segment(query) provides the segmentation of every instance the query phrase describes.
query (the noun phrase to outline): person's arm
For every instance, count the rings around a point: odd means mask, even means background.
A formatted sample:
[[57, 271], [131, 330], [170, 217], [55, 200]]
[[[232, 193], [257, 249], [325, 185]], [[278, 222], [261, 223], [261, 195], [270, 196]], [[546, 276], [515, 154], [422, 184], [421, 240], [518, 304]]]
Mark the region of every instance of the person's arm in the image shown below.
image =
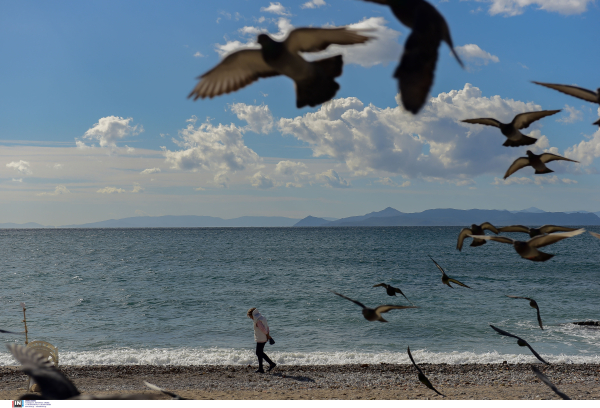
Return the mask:
[[259, 330], [261, 330], [267, 337], [268, 340], [270, 337], [269, 333], [269, 329], [265, 327], [265, 326], [260, 320], [256, 323]]

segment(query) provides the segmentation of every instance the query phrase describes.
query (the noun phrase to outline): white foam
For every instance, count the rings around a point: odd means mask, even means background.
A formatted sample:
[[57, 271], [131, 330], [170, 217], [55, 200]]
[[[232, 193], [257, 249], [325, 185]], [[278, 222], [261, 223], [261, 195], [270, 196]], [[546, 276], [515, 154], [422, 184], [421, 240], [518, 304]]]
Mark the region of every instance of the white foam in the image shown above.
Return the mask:
[[[138, 349], [122, 348], [79, 352], [59, 351], [59, 360], [61, 365], [83, 366], [88, 365], [175, 365], [188, 366], [197, 365], [247, 365], [256, 363], [256, 357], [253, 350], [220, 348], [200, 349], [183, 348], [177, 349]], [[333, 352], [279, 352], [267, 350], [269, 357], [279, 364], [299, 365], [377, 364], [381, 363], [410, 364], [406, 352], [392, 352], [368, 353], [357, 351]], [[511, 363], [535, 363], [539, 361], [530, 354], [501, 354], [495, 351], [485, 353], [461, 352], [437, 353], [424, 350], [410, 350], [417, 363], [475, 364], [500, 363], [504, 361]], [[585, 363], [600, 364], [600, 355], [560, 355], [542, 354], [542, 357], [552, 363]], [[19, 365], [9, 353], [0, 353], [0, 366]]]

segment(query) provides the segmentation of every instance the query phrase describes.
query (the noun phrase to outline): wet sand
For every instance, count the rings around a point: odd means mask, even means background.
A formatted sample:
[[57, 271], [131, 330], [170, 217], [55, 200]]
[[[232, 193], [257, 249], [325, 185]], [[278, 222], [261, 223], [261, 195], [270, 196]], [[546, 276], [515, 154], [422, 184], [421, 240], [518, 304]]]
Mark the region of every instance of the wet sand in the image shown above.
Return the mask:
[[[147, 394], [149, 398], [169, 399], [146, 388], [142, 381], [147, 381], [191, 399], [301, 400], [316, 399], [368, 400], [377, 399], [385, 400], [430, 399], [520, 400], [559, 399], [551, 390], [537, 379], [530, 368], [531, 364], [472, 364], [458, 365], [436, 364], [419, 364], [434, 386], [447, 397], [439, 396], [419, 382], [413, 366], [402, 364], [378, 364], [376, 365], [278, 366], [269, 374], [254, 374], [255, 366], [63, 366], [59, 369], [71, 379], [83, 394], [120, 393], [137, 392]], [[573, 399], [595, 400], [600, 398], [600, 364], [560, 364], [548, 366], [535, 364], [559, 389]], [[0, 367], [0, 399], [9, 400], [16, 399], [25, 392], [26, 377], [18, 367]]]

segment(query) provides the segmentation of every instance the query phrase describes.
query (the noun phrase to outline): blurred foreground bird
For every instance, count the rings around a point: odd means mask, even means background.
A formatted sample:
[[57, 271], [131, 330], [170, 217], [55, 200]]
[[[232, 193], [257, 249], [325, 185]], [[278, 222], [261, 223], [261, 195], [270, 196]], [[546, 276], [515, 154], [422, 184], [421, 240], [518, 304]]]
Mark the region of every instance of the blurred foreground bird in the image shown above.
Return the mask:
[[502, 134], [507, 137], [507, 139], [502, 146], [514, 147], [526, 145], [532, 145], [538, 140], [523, 134], [518, 130], [526, 128], [532, 123], [540, 119], [560, 112], [562, 110], [547, 110], [542, 111], [528, 112], [516, 115], [510, 123], [506, 124], [492, 118], [482, 118], [461, 120], [465, 123], [476, 124], [481, 124], [500, 128]]
[[187, 400], [187, 398], [184, 398], [172, 392], [166, 390], [151, 383], [144, 381], [144, 384], [149, 388], [162, 393], [171, 397], [175, 400]]
[[[463, 228], [460, 232], [458, 238], [457, 244], [457, 248], [460, 252], [462, 249], [463, 242], [465, 238], [474, 235], [485, 235], [484, 230], [489, 230], [498, 235], [498, 229], [488, 222], [485, 222], [479, 225], [473, 224], [472, 223], [471, 228]], [[486, 243], [488, 241], [477, 239], [473, 239], [470, 245], [473, 247], [480, 246]]]
[[400, 289], [384, 283], [380, 283], [380, 284], [373, 285], [373, 287], [384, 287], [386, 290], [387, 295], [392, 296], [396, 296], [396, 293], [399, 293], [403, 296], [410, 302], [410, 301], [403, 293]]
[[425, 103], [433, 82], [434, 73], [438, 56], [438, 47], [442, 41], [446, 42], [460, 65], [465, 67], [454, 49], [448, 26], [443, 16], [430, 4], [424, 0], [364, 0], [370, 2], [389, 6], [400, 22], [412, 30], [405, 44], [403, 54], [394, 75], [398, 80], [402, 103], [405, 109], [416, 115]]
[[517, 344], [522, 347], [528, 347], [532, 353], [533, 353], [536, 358], [545, 364], [550, 364], [541, 357], [525, 340], [515, 335], [511, 334], [492, 325], [490, 325], [498, 334], [510, 337], [516, 338], [517, 340]]
[[578, 230], [576, 228], [572, 228], [553, 225], [545, 225], [539, 228], [530, 228], [525, 226], [519, 225], [514, 225], [498, 228], [498, 232], [519, 232], [528, 233], [531, 238], [541, 235], [548, 234], [556, 232], [565, 232]]
[[550, 388], [559, 396], [564, 400], [571, 400], [571, 398], [557, 389], [557, 387], [543, 374], [542, 374], [540, 370], [534, 366], [530, 366], [535, 375], [545, 384]]
[[452, 288], [453, 288], [450, 284], [450, 282], [457, 284], [464, 287], [470, 288], [470, 287], [454, 279], [448, 277], [442, 267], [430, 256], [429, 255], [430, 258], [441, 272], [442, 272], [442, 279], [441, 277], [442, 282]]
[[503, 243], [512, 244], [516, 251], [522, 258], [537, 262], [543, 262], [550, 259], [555, 255], [538, 251], [537, 248], [546, 246], [557, 242], [563, 239], [578, 235], [586, 231], [584, 229], [579, 229], [574, 231], [568, 232], [545, 235], [540, 235], [530, 239], [526, 242], [522, 241], [514, 240], [510, 238], [499, 236], [473, 236], [482, 239], [491, 240]]
[[25, 334], [25, 332], [14, 332], [0, 329], [0, 333], [9, 334], [19, 334], [17, 335]]
[[374, 309], [368, 308], [361, 303], [357, 301], [336, 292], [332, 291], [331, 292], [356, 304], [363, 308], [362, 313], [366, 320], [370, 321], [374, 321], [387, 322], [380, 314], [385, 313], [393, 309], [397, 309], [418, 308], [415, 306], [409, 306], [387, 305], [383, 305], [379, 306]]
[[262, 49], [246, 49], [235, 52], [224, 58], [216, 67], [199, 77], [199, 82], [188, 97], [199, 98], [212, 97], [235, 91], [261, 78], [282, 75], [289, 77], [294, 81], [296, 90], [296, 106], [301, 108], [307, 105], [313, 107], [332, 99], [339, 88], [339, 84], [333, 79], [341, 75], [343, 63], [341, 55], [310, 62], [304, 59], [300, 53], [321, 51], [333, 44], [346, 45], [363, 43], [371, 39], [353, 30], [343, 28], [300, 28], [293, 30], [283, 42], [276, 41], [266, 34], [260, 34], [257, 40]]
[[410, 349], [408, 346], [407, 351], [407, 352], [412, 363], [414, 365], [418, 372], [418, 377], [419, 381], [432, 390], [443, 397], [445, 397], [445, 396], [435, 389], [429, 380], [424, 374], [422, 370], [420, 368], [415, 362], [411, 354]]
[[579, 163], [576, 161], [557, 155], [550, 153], [544, 153], [540, 155], [535, 154], [528, 150], [526, 151], [527, 157], [520, 157], [514, 161], [504, 175], [504, 179], [505, 179], [520, 169], [531, 165], [535, 170], [535, 174], [544, 174], [554, 172], [545, 166], [546, 163], [557, 160], [562, 160]]
[[[565, 94], [579, 98], [585, 100], [589, 102], [600, 104], [600, 88], [598, 88], [596, 92], [586, 89], [574, 86], [556, 84], [544, 83], [533, 81], [533, 83], [557, 90]], [[592, 124], [600, 126], [600, 119]]]
[[506, 295], [507, 297], [517, 299], [522, 299], [529, 300], [529, 306], [537, 310], [537, 318], [540, 328], [543, 330], [542, 320], [541, 319], [539, 307], [536, 301], [533, 299], [525, 297], [521, 297], [509, 295]]
[[590, 231], [589, 232], [590, 234], [595, 237], [599, 239], [600, 239], [600, 234]]

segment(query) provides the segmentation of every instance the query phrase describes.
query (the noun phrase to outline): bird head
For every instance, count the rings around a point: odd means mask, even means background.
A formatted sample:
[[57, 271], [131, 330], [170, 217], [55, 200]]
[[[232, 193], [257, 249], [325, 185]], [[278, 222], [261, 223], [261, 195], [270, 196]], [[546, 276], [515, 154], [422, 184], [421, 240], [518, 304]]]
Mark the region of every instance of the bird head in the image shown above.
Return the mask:
[[526, 153], [529, 157], [535, 156], [535, 154], [529, 150], [527, 150]]

